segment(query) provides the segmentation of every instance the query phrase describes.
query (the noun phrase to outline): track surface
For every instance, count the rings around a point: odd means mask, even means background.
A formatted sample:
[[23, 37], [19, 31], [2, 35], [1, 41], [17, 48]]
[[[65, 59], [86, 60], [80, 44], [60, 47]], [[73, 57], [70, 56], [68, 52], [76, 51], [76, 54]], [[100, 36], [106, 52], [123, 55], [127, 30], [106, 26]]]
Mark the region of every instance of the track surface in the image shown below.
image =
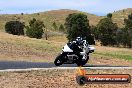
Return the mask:
[[[39, 62], [30, 62], [16, 61], [18, 62], [14, 61], [1, 61], [0, 64], [0, 70], [11, 69], [22, 69], [37, 68], [74, 68], [78, 66], [75, 64], [65, 64], [58, 67], [55, 66], [54, 63]], [[131, 69], [132, 67], [124, 66], [116, 66], [102, 65], [88, 65], [88, 64], [83, 67], [85, 68], [103, 68], [101, 69], [106, 68], [111, 68], [109, 69], [116, 68], [127, 68]]]

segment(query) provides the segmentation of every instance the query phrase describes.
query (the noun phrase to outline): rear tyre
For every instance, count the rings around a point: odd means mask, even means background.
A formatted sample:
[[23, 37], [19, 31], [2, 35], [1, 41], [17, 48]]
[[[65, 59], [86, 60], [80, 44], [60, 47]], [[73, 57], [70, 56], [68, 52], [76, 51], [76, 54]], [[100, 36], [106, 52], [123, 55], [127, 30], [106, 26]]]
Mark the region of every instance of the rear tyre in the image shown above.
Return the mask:
[[82, 58], [79, 58], [76, 63], [78, 66], [82, 66], [86, 64], [88, 62], [89, 58], [89, 57], [88, 55], [86, 60], [82, 60]]
[[62, 65], [63, 63], [62, 58], [63, 60], [62, 54], [61, 54], [57, 56], [54, 62], [55, 65], [58, 66]]

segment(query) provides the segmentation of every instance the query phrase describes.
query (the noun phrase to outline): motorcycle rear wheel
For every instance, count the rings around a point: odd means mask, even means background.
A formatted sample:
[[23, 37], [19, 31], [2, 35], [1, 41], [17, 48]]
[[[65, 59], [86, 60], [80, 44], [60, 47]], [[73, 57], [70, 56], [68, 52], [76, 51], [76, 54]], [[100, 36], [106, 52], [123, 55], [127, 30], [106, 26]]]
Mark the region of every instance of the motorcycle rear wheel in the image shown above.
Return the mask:
[[86, 60], [83, 60], [79, 58], [76, 62], [77, 65], [80, 66], [81, 66], [85, 65], [88, 61], [89, 60], [89, 56], [88, 55]]

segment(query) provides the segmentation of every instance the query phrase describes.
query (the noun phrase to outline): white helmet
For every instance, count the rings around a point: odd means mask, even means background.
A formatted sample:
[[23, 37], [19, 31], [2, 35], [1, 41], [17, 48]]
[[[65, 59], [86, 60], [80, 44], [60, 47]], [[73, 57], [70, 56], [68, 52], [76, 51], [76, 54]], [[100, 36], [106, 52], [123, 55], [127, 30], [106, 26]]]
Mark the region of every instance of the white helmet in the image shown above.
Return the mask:
[[77, 36], [76, 41], [82, 41], [82, 37], [78, 37]]

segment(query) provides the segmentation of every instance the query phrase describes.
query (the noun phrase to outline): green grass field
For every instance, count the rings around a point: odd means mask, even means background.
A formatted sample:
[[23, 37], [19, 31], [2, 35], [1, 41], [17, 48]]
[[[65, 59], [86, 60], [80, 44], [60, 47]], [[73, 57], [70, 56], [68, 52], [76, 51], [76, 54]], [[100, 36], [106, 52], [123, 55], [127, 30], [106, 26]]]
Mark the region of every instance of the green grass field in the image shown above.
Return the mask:
[[105, 56], [117, 58], [129, 60], [132, 60], [132, 55], [130, 54], [123, 54], [119, 52], [108, 52], [110, 53], [106, 52], [108, 53], [104, 52], [97, 52], [93, 53], [96, 55], [100, 55]]
[[132, 60], [132, 49], [124, 48], [108, 47], [105, 47], [101, 46], [97, 48], [99, 49], [95, 50], [97, 51], [93, 53], [98, 56], [98, 55], [110, 57], [117, 58], [121, 59]]

